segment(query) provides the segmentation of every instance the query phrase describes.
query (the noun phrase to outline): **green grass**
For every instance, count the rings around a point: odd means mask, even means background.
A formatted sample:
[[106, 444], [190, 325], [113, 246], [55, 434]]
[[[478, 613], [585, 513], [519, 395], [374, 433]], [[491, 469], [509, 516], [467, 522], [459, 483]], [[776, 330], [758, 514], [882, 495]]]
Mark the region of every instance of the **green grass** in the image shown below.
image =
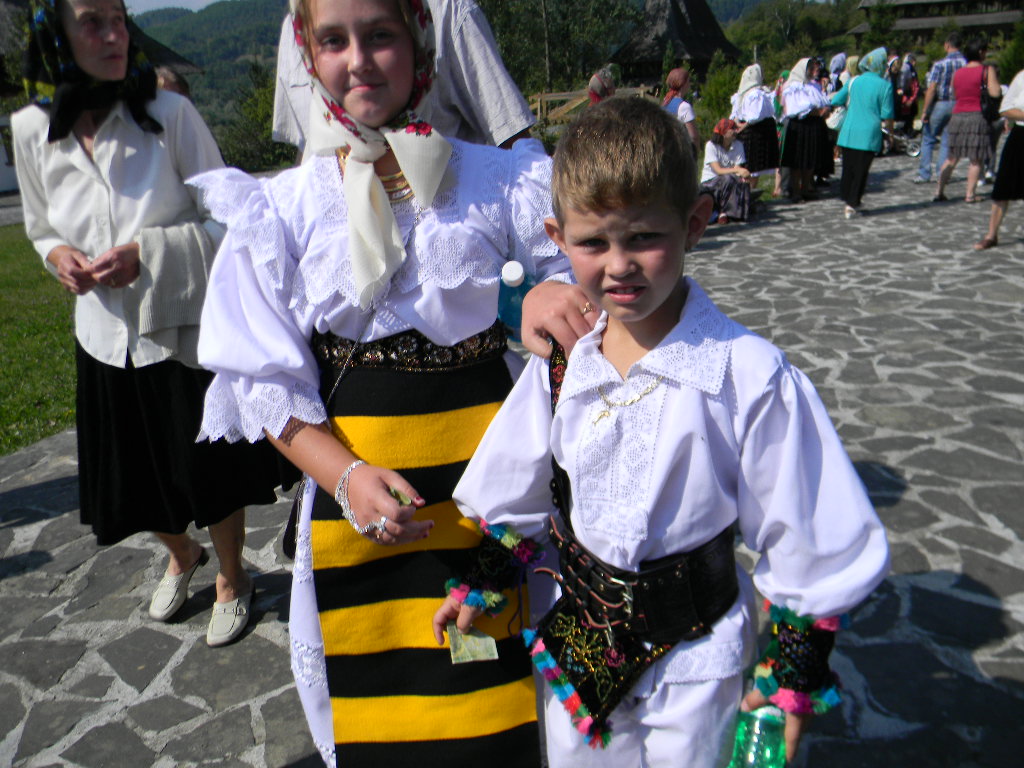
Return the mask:
[[43, 267], [41, 260], [26, 237], [21, 224], [0, 227], [0, 375], [0, 455], [6, 455], [74, 425], [75, 384], [73, 317], [74, 300]]

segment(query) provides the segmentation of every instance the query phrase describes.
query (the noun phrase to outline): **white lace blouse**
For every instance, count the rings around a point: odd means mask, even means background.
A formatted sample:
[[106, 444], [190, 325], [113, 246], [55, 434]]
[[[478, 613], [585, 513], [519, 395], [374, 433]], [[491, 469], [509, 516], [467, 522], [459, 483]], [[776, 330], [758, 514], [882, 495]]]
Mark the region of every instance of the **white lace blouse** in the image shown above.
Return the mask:
[[[550, 488], [552, 454], [571, 479], [573, 528], [583, 545], [608, 564], [637, 572], [642, 562], [693, 549], [737, 521], [746, 546], [759, 555], [752, 580], [764, 596], [799, 613], [822, 617], [845, 613], [867, 597], [888, 571], [888, 551], [884, 531], [811, 383], [777, 348], [726, 317], [692, 279], [680, 322], [660, 345], [635, 363], [624, 381], [599, 350], [605, 314], [593, 332], [579, 341], [570, 356], [555, 416], [551, 416], [547, 361], [533, 358], [490, 426], [453, 495], [464, 515], [512, 525], [524, 535], [546, 539], [546, 519], [553, 511]], [[659, 665], [652, 678], [675, 683], [719, 679], [741, 673], [754, 646], [750, 578], [741, 573], [741, 598], [706, 638], [678, 645]]]
[[795, 83], [785, 87], [782, 94], [784, 109], [784, 118], [794, 118], [799, 119], [805, 117], [813, 110], [830, 106], [830, 102], [827, 96], [815, 85], [807, 83]]
[[228, 231], [215, 260], [203, 309], [199, 348], [199, 363], [216, 374], [207, 395], [200, 438], [259, 439], [264, 430], [278, 436], [291, 416], [309, 423], [322, 423], [327, 415], [318, 392], [319, 372], [309, 344], [313, 329], [367, 342], [413, 328], [438, 344], [451, 345], [486, 329], [495, 321], [501, 267], [506, 260], [517, 259], [537, 281], [557, 275], [568, 281], [568, 261], [547, 237], [542, 222], [550, 214], [550, 162], [538, 141], [524, 140], [505, 150], [454, 141], [447, 175], [431, 207], [422, 209], [413, 197], [392, 206], [406, 245], [406, 260], [370, 314], [359, 310], [347, 252], [348, 225], [341, 173], [335, 157], [319, 157], [270, 179], [256, 179], [234, 169], [200, 175], [188, 181], [200, 189], [213, 218], [226, 224]]
[[740, 94], [734, 93], [731, 97], [732, 110], [731, 119], [749, 123], [754, 123], [767, 118], [774, 118], [775, 113], [772, 94], [761, 87], [754, 87], [744, 93], [742, 99], [738, 98]]

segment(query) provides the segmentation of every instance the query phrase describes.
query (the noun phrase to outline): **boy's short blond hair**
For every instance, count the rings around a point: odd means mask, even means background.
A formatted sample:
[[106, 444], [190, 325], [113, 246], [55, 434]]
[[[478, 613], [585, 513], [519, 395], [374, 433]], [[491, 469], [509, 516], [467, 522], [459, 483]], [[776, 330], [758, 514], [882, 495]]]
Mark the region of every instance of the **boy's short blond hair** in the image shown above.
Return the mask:
[[696, 168], [692, 143], [681, 122], [652, 101], [636, 97], [615, 97], [589, 108], [565, 130], [555, 151], [552, 184], [552, 201], [556, 219], [562, 225], [566, 210], [599, 211], [647, 204], [659, 199], [667, 202], [685, 219], [697, 197]]

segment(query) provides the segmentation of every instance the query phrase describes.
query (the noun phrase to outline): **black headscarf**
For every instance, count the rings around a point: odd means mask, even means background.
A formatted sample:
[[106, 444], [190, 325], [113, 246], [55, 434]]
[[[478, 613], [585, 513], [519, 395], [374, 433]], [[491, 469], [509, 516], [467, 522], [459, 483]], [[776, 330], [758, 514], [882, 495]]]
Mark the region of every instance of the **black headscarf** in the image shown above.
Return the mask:
[[31, 101], [50, 113], [48, 141], [54, 142], [66, 137], [81, 114], [87, 110], [109, 109], [119, 100], [124, 101], [131, 115], [142, 130], [152, 133], [161, 133], [164, 127], [146, 112], [146, 104], [156, 97], [157, 78], [154, 68], [134, 41], [129, 39], [128, 66], [125, 78], [119, 81], [98, 81], [81, 70], [75, 62], [61, 24], [55, 0], [33, 0], [30, 4], [29, 36], [23, 62], [23, 75], [26, 91]]

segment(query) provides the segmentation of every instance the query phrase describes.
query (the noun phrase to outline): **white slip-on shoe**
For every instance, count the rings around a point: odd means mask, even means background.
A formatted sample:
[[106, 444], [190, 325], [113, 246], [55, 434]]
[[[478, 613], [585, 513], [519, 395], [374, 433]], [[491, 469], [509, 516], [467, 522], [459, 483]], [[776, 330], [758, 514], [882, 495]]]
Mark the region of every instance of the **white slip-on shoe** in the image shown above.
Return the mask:
[[203, 547], [199, 556], [194, 564], [188, 569], [177, 575], [164, 574], [152, 596], [149, 611], [150, 617], [157, 621], [166, 622], [180, 609], [187, 599], [188, 586], [193, 575], [198, 568], [209, 561], [209, 555]]
[[242, 632], [248, 624], [250, 613], [250, 605], [255, 589], [231, 602], [214, 604], [207, 634], [207, 644], [211, 647], [217, 647], [225, 645], [236, 639]]

